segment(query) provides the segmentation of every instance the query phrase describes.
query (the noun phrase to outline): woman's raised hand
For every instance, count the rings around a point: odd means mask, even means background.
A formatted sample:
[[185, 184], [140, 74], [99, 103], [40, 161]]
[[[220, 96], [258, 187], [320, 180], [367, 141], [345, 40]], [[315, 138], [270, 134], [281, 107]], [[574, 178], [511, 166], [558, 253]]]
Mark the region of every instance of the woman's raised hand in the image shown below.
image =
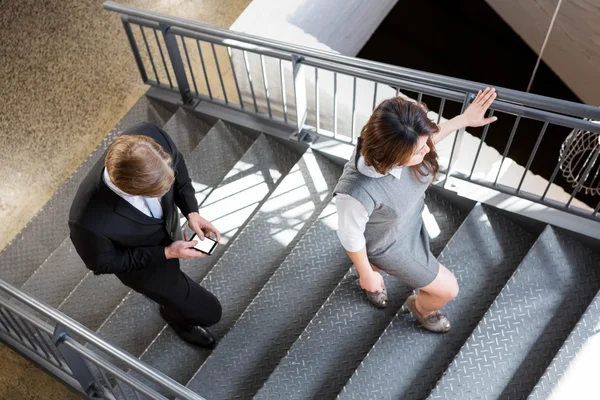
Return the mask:
[[475, 99], [465, 111], [462, 115], [465, 121], [465, 125], [471, 127], [479, 127], [496, 121], [498, 117], [493, 117], [485, 118], [485, 114], [497, 96], [495, 89], [487, 87], [484, 91], [479, 91]]

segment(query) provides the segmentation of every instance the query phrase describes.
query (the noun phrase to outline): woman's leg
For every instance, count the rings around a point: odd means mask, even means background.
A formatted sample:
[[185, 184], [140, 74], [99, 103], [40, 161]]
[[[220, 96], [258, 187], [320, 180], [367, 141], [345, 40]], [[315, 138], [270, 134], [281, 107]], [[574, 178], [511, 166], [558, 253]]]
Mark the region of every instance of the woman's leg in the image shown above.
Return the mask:
[[417, 309], [424, 317], [444, 307], [449, 302], [455, 298], [458, 294], [459, 290], [458, 284], [454, 275], [444, 266], [440, 264], [437, 276], [431, 283], [424, 287], [419, 288], [415, 303]]

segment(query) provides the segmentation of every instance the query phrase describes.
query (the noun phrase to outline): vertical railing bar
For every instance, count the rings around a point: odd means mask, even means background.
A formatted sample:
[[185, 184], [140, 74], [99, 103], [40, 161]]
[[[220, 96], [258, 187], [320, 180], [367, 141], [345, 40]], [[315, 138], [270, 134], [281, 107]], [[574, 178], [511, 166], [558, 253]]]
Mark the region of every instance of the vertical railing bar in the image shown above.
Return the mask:
[[138, 25], [140, 29], [146, 49], [148, 53], [152, 67], [157, 83], [160, 84], [160, 79], [159, 79], [153, 58], [152, 53], [149, 47], [149, 46], [143, 27], [140, 25]]
[[[553, 172], [546, 188], [540, 200], [543, 201], [545, 198], [560, 168], [560, 163], [561, 165], [560, 159]], [[565, 148], [567, 149], [570, 147], [576, 136], [577, 135], [572, 135], [570, 139], [569, 139]]]
[[162, 61], [166, 72], [170, 87], [173, 88], [172, 80], [170, 76], [170, 73], [168, 69], [167, 65], [161, 45], [158, 37], [157, 30], [153, 29], [154, 34], [156, 42], [158, 46]]
[[267, 77], [265, 65], [264, 56], [261, 54], [260, 56], [261, 70], [263, 78], [263, 84], [265, 92], [266, 99], [269, 118], [272, 118], [272, 112], [270, 102], [270, 95], [269, 93]]
[[377, 97], [378, 83], [376, 82], [374, 82], [374, 91], [372, 107], [372, 111], [376, 109], [375, 108], [377, 104]]
[[[459, 137], [464, 130], [464, 128], [460, 128], [462, 129], [457, 130], [455, 136], [452, 146], [448, 164], [447, 172], [441, 185], [444, 189], [452, 171], [452, 163], [457, 145]], [[465, 99], [462, 106], [461, 113], [464, 113], [467, 108], [470, 101], [470, 93], [465, 93]]]
[[337, 133], [338, 125], [337, 121], [338, 99], [338, 93], [337, 76], [337, 72], [334, 72], [334, 79], [333, 83], [334, 87], [333, 92], [333, 139], [337, 138]]
[[599, 201], [598, 205], [592, 214], [593, 215], [598, 214], [600, 211], [600, 203]]
[[279, 59], [280, 78], [281, 84], [281, 92], [282, 96], [283, 112], [284, 120], [287, 124], [288, 121], [287, 112], [287, 103], [285, 86], [284, 71], [283, 66], [282, 59]]
[[[4, 323], [4, 319], [2, 318], [0, 318], [0, 323], [4, 328], [6, 332], [6, 333], [10, 335], [11, 329], [9, 329], [9, 327]], [[0, 312], [1, 314], [1, 309]]]
[[35, 342], [40, 349], [44, 354], [46, 358], [46, 360], [50, 361], [50, 356], [46, 350], [37, 339], [36, 340], [35, 334], [30, 328], [27, 321], [21, 318], [21, 322], [23, 326], [29, 335], [32, 341], [36, 341]]
[[437, 124], [439, 125], [441, 120], [445, 105], [446, 98], [442, 98], [440, 103], [440, 107], [438, 113]]
[[421, 104], [423, 95], [423, 93], [421, 92], [418, 93], [417, 102], [419, 104]]
[[7, 315], [4, 312], [6, 311], [8, 314], [8, 310], [6, 309], [0, 309], [0, 313], [4, 318], [6, 322], [10, 328], [17, 336], [22, 343], [23, 341], [23, 339], [20, 334], [14, 327]]
[[252, 97], [254, 106], [255, 112], [258, 113], [258, 109], [252, 80], [251, 75], [248, 57], [247, 51], [243, 49], [243, 55], [245, 67], [248, 79]]
[[204, 59], [202, 50], [198, 39], [196, 39], [197, 49], [198, 47], [199, 56], [203, 70], [204, 75], [209, 97], [212, 101], [213, 97], [212, 92], [210, 85], [206, 67]]
[[6, 309], [5, 311], [7, 312], [10, 318], [11, 318], [15, 325], [21, 332], [26, 339], [30, 344], [32, 346], [32, 350], [37, 350], [36, 346], [34, 344], [28, 336], [23, 328], [17, 319], [10, 310]]
[[148, 79], [145, 67], [142, 59], [141, 58], [138, 46], [132, 31], [130, 23], [128, 21], [126, 16], [121, 16], [122, 23], [136, 62], [139, 71], [143, 82], [146, 83]]
[[140, 396], [140, 395], [136, 389], [134, 388], [132, 388], [133, 391], [137, 400], [143, 400]]
[[199, 94], [196, 83], [191, 63], [186, 44], [185, 43], [185, 38], [184, 36], [180, 36], [182, 43], [187, 62], [190, 73], [194, 87], [194, 89], [197, 96]]
[[520, 192], [522, 185], [534, 159], [537, 152], [540, 144], [543, 138], [547, 128], [549, 124], [549, 122], [545, 122], [536, 142], [533, 150], [529, 158], [524, 172], [519, 184], [517, 188], [517, 194]]
[[398, 97], [399, 95], [399, 88], [396, 88], [395, 93], [395, 97]]
[[355, 134], [355, 130], [356, 110], [356, 98], [357, 78], [353, 76], [353, 94], [352, 109], [352, 113], [351, 124], [352, 122], [351, 131], [351, 142], [354, 142]]
[[228, 46], [227, 51], [230, 63], [231, 69], [239, 100], [241, 109], [245, 108], [243, 103], [242, 96], [240, 88], [234, 65], [232, 58], [232, 48]]
[[[487, 136], [490, 125], [491, 124], [487, 124], [484, 128], [480, 141], [473, 164], [471, 171], [469, 175], [468, 179], [471, 179], [473, 174], [483, 145]], [[491, 108], [489, 113], [488, 118], [492, 117], [494, 114], [494, 110], [492, 109]]]
[[319, 84], [318, 67], [314, 67], [315, 71], [315, 109], [316, 125], [316, 129], [317, 135], [319, 132], [320, 120], [319, 99]]
[[212, 52], [214, 57], [218, 75], [219, 77], [220, 83], [223, 93], [226, 105], [227, 103], [228, 105], [228, 98], [225, 87], [219, 63], [215, 48], [214, 43], [211, 43]]
[[127, 396], [125, 395], [125, 391], [122, 386], [121, 382], [117, 377], [116, 379], [117, 387], [118, 387], [120, 392], [123, 397], [123, 399], [127, 399]]
[[500, 174], [501, 173], [503, 164], [507, 156], [518, 127], [521, 117], [521, 115], [517, 116], [517, 117], [512, 129], [508, 142], [504, 151], [500, 166], [499, 167], [497, 175], [494, 182], [494, 185], [496, 185], [499, 178]]
[[[116, 399], [115, 393], [111, 384], [102, 368], [98, 367], [97, 369], [99, 370], [103, 378], [106, 383], [106, 386], [107, 388]], [[117, 382], [118, 384], [118, 378], [115, 378]]]
[[44, 337], [43, 333], [40, 331], [38, 327], [34, 327], [37, 333], [40, 338], [41, 342], [45, 345], [47, 349], [55, 360], [57, 361], [59, 367], [63, 368], [63, 363], [61, 359], [57, 356], [52, 347], [54, 346], [48, 344], [48, 340]]
[[[575, 196], [580, 190], [584, 183], [587, 179], [592, 168], [595, 164], [600, 153], [600, 146], [595, 151], [591, 153], [593, 156], [591, 162], [586, 167], [583, 175], [583, 179], [578, 179], [578, 183], [576, 187], [573, 191], [568, 202], [566, 203], [565, 208], [569, 208], [570, 204]], [[584, 168], [587, 163], [587, 160], [585, 165], [584, 163]]]

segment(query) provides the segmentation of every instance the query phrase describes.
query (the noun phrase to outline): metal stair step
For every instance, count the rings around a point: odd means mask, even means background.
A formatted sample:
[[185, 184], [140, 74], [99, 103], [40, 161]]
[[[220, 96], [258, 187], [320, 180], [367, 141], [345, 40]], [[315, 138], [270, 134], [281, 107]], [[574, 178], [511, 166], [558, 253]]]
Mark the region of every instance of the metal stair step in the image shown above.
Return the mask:
[[[351, 264], [337, 237], [337, 216], [333, 199], [322, 212], [317, 219], [244, 312], [213, 353], [188, 384], [191, 389], [200, 393], [210, 393], [212, 398], [216, 399], [224, 397], [218, 394], [230, 389], [228, 369], [234, 369], [243, 375], [237, 377], [235, 390], [223, 396], [228, 397], [251, 397], [260, 387], [346, 273]], [[208, 386], [203, 377], [212, 371], [219, 371], [222, 373], [211, 375], [214, 379]], [[243, 394], [237, 389], [244, 388]]]
[[27, 292], [39, 300], [53, 307], [58, 307], [63, 301], [86, 275], [89, 271], [77, 253], [70, 239], [66, 238], [62, 243], [22, 286], [21, 289]]
[[142, 96], [134, 106], [121, 120], [102, 142], [87, 158], [82, 164], [30, 221], [8, 246], [0, 254], [0, 278], [19, 288], [65, 239], [69, 235], [67, 223], [70, 205], [81, 182], [109, 145], [122, 131], [142, 121], [150, 121], [162, 127], [175, 110], [165, 103]]
[[[598, 336], [598, 323], [600, 319], [600, 291], [585, 312], [537, 384], [528, 399], [533, 400], [555, 400], [590, 399], [597, 395], [597, 374], [600, 369], [600, 336]], [[596, 265], [600, 265], [599, 259]]]
[[388, 399], [422, 399], [427, 396], [468, 337], [534, 242], [535, 236], [521, 228], [492, 209], [478, 204], [472, 210], [439, 257], [440, 262], [455, 274], [460, 287], [459, 296], [446, 306], [445, 310], [452, 324], [452, 329], [443, 335], [429, 332], [420, 327], [412, 317], [400, 313], [394, 318], [347, 383], [338, 397], [345, 399], [383, 398]]
[[[412, 290], [402, 282], [386, 274], [384, 276], [389, 297], [388, 306], [384, 309], [378, 309], [370, 304], [361, 289], [355, 269], [351, 269], [301, 335], [258, 393], [256, 397], [265, 399], [276, 398], [316, 398], [321, 399], [334, 398], [339, 392], [398, 311]], [[432, 252], [436, 257], [458, 229], [469, 213], [432, 191], [428, 191], [426, 199], [426, 206], [435, 218], [440, 233], [431, 242]]]
[[489, 309], [431, 394], [430, 399], [466, 398], [473, 399], [524, 399], [530, 393], [600, 288], [600, 256], [557, 229], [548, 226]]
[[[53, 307], [58, 307], [85, 276], [89, 272], [72, 245], [71, 240], [67, 237], [55, 251], [44, 262], [23, 285], [22, 289], [31, 294], [38, 299], [45, 302]], [[163, 127], [170, 135], [181, 153], [186, 156], [193, 150], [211, 128], [187, 110], [179, 109]]]
[[[232, 244], [201, 284], [219, 298], [223, 307], [223, 318], [211, 331], [219, 339], [223, 337], [247, 307], [331, 200], [333, 190], [343, 170], [321, 156], [308, 150], [297, 163]], [[180, 360], [166, 359], [161, 364], [167, 363], [173, 365], [164, 369], [171, 377], [191, 376], [190, 371], [196, 371], [205, 359], [199, 357], [187, 358], [185, 363]], [[213, 392], [211, 396], [219, 396]], [[206, 367], [209, 372], [212, 367]]]
[[[226, 175], [252, 144], [252, 139], [244, 134], [226, 126], [223, 122], [219, 121], [206, 135], [195, 150], [186, 157], [186, 164], [196, 190], [196, 196], [200, 205], [215, 188], [222, 182]], [[131, 290], [123, 284], [112, 274], [96, 276], [90, 271], [59, 307], [59, 310], [91, 329], [96, 330], [124, 299]], [[194, 266], [199, 263], [190, 263]], [[95, 307], [90, 307], [91, 303]]]
[[[181, 267], [194, 281], [200, 281], [217, 262], [234, 240], [238, 232], [245, 226], [264, 199], [272, 193], [299, 157], [282, 144], [262, 134], [234, 166], [222, 182], [205, 200], [200, 210], [202, 216], [212, 222], [222, 235], [221, 244], [212, 256], [187, 263]], [[162, 337], [175, 342], [169, 348], [168, 357], [172, 360], [177, 360], [188, 352], [187, 347], [179, 350], [180, 340], [173, 332], [172, 338], [170, 328], [165, 330], [165, 323], [159, 315], [157, 306], [133, 291], [99, 330], [99, 334], [134, 355], [139, 356], [160, 333], [157, 343]], [[158, 347], [150, 347], [145, 354], [153, 354]]]

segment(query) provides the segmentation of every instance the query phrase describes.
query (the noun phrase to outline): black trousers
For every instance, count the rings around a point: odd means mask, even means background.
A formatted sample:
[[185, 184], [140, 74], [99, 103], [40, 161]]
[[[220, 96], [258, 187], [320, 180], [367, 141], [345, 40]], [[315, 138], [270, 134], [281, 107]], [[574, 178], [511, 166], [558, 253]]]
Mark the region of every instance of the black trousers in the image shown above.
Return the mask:
[[171, 259], [164, 267], [127, 273], [116, 274], [122, 283], [164, 307], [166, 314], [182, 326], [195, 325], [205, 327], [213, 326], [221, 319], [222, 309], [219, 300], [211, 293], [195, 282], [180, 270], [179, 260]]

